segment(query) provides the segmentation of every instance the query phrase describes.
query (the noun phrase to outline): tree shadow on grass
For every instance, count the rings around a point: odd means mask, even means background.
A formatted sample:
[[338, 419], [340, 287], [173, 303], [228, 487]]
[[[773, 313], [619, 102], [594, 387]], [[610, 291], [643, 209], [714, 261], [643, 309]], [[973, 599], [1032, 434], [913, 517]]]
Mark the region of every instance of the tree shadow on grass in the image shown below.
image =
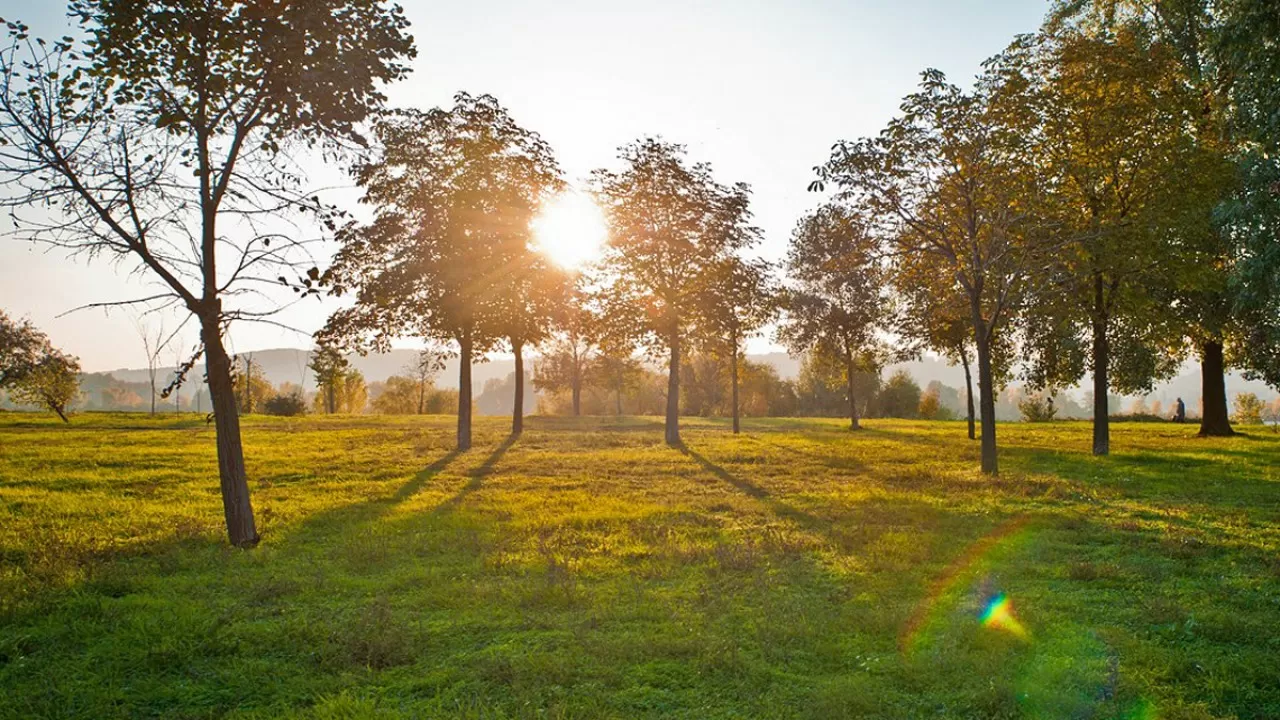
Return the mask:
[[485, 478], [491, 474], [497, 464], [505, 454], [515, 443], [519, 439], [519, 435], [512, 433], [485, 459], [483, 463], [470, 473], [470, 480], [451, 497], [440, 503], [431, 513], [437, 515], [449, 512], [456, 508], [466, 497], [480, 488]]
[[462, 451], [455, 449], [438, 459], [419, 472], [399, 489], [392, 498], [393, 503], [403, 502], [421, 490], [427, 482], [440, 473], [460, 455]]
[[831, 521], [795, 507], [776, 498], [765, 489], [754, 483], [734, 475], [705, 457], [682, 442], [674, 447], [718, 479], [734, 487], [743, 493], [762, 502], [777, 516], [790, 520], [808, 529], [814, 530], [829, 531], [831, 527]]

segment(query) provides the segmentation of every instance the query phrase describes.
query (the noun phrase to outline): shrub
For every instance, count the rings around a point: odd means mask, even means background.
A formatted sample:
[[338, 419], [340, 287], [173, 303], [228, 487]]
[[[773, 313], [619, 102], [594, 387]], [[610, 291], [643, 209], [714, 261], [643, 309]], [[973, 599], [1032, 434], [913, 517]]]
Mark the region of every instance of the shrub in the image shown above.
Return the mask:
[[288, 393], [273, 396], [264, 403], [263, 409], [266, 414], [278, 416], [295, 416], [305, 414], [307, 409], [307, 404], [301, 395], [297, 393]]
[[1262, 416], [1266, 407], [1264, 402], [1254, 393], [1240, 393], [1234, 397], [1232, 420], [1239, 424], [1254, 425], [1262, 423]]
[[1053, 403], [1052, 397], [1046, 394], [1038, 394], [1025, 397], [1018, 402], [1018, 407], [1024, 422], [1050, 422], [1056, 417], [1057, 409]]

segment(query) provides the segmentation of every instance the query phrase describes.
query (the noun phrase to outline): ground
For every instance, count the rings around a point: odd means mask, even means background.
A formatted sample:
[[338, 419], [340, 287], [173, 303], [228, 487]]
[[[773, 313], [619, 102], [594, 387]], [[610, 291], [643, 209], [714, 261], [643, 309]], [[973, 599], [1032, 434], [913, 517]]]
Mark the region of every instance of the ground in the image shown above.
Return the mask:
[[525, 435], [511, 442], [503, 418], [480, 419], [473, 451], [451, 453], [452, 417], [247, 419], [246, 454], [263, 543], [251, 551], [233, 550], [223, 542], [212, 429], [197, 417], [83, 414], [66, 427], [53, 418], [0, 413], [0, 717], [317, 717], [659, 717], [1280, 718], [1280, 435], [1263, 428], [1233, 439], [1196, 439], [1189, 425], [1117, 424], [1110, 458], [1093, 459], [1087, 423], [1000, 425], [1002, 476], [992, 480], [977, 473], [977, 448], [957, 422], [871, 421], [858, 433], [833, 420], [749, 420], [737, 438], [723, 421], [688, 420], [683, 449], [667, 448], [654, 418], [529, 419]]

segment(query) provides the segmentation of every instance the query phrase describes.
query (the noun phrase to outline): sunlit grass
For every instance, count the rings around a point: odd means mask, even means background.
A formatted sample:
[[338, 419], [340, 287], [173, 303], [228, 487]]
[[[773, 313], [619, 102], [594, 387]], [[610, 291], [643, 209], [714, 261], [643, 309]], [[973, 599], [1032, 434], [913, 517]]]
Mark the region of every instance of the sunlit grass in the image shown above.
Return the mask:
[[510, 443], [504, 418], [481, 419], [472, 452], [451, 453], [452, 418], [251, 418], [244, 425], [250, 475], [264, 543], [248, 553], [223, 544], [212, 431], [201, 419], [82, 414], [69, 426], [36, 416], [0, 415], [0, 716], [9, 717], [775, 717], [1280, 717], [1280, 436], [1264, 430], [1233, 440], [1197, 440], [1188, 426], [1115, 425], [1111, 459], [1090, 457], [1087, 424], [1001, 425], [1003, 475], [996, 481], [977, 474], [977, 448], [958, 423], [868, 422], [868, 430], [850, 434], [837, 420], [753, 420], [734, 438], [721, 421], [689, 420], [684, 450], [667, 448], [657, 420], [531, 418], [524, 436]]

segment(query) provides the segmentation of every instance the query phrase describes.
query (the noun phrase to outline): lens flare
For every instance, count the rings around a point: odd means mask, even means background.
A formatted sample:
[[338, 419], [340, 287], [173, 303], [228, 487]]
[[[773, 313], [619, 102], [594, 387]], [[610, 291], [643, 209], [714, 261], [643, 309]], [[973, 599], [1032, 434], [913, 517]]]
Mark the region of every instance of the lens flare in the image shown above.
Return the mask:
[[929, 589], [905, 624], [899, 637], [899, 647], [904, 653], [911, 652], [926, 634], [926, 628], [937, 623], [940, 609], [951, 604], [965, 583], [989, 563], [992, 555], [1019, 545], [1026, 539], [1028, 519], [1024, 517], [1016, 517], [1005, 521], [985, 536], [970, 544], [930, 585]]
[[1023, 639], [1027, 638], [1028, 634], [1024, 626], [1015, 618], [1010, 600], [1005, 594], [1001, 593], [992, 598], [980, 616], [981, 623], [985, 627], [1004, 631]]

